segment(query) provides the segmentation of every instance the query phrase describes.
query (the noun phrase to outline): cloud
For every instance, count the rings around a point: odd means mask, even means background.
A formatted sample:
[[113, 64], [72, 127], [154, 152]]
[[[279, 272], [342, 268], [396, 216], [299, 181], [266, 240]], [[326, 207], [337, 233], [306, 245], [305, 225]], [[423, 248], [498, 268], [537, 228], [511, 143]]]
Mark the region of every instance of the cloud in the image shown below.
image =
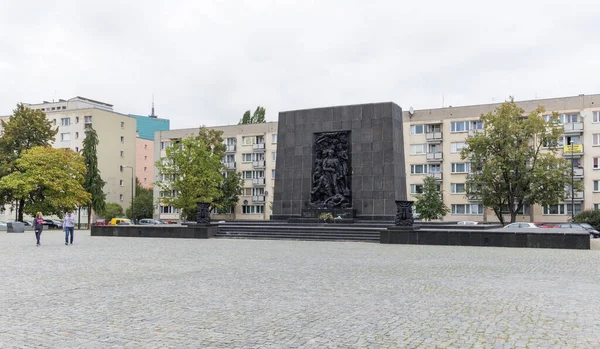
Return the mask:
[[600, 48], [594, 44], [599, 36], [600, 3], [575, 1], [568, 4], [550, 1], [506, 1], [494, 4], [466, 0], [406, 2], [390, 1], [185, 1], [110, 1], [98, 2], [62, 0], [51, 3], [43, 1], [0, 2], [0, 79], [0, 115], [9, 114], [17, 102], [36, 102], [80, 95], [114, 104], [116, 110], [123, 113], [148, 114], [153, 93], [158, 115], [171, 119], [173, 128], [237, 123], [245, 110], [261, 105], [267, 108], [267, 120], [276, 121], [278, 111], [321, 106], [386, 101], [394, 101], [403, 107], [428, 108], [444, 105], [465, 105], [503, 100], [512, 95], [519, 99], [598, 93], [596, 69]]

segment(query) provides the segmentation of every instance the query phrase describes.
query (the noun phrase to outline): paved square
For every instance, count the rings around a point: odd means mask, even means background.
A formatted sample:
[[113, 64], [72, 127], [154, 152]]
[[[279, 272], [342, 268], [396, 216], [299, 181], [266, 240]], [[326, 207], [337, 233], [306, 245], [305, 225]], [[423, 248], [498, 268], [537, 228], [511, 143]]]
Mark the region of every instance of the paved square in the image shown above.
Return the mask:
[[33, 233], [11, 234], [0, 231], [0, 347], [115, 348], [413, 348], [512, 348], [517, 347], [600, 348], [600, 251], [384, 245], [365, 243], [235, 240], [218, 239], [204, 240], [90, 237], [88, 232], [76, 232], [75, 245], [65, 247], [62, 232], [44, 232], [41, 247], [36, 248]]

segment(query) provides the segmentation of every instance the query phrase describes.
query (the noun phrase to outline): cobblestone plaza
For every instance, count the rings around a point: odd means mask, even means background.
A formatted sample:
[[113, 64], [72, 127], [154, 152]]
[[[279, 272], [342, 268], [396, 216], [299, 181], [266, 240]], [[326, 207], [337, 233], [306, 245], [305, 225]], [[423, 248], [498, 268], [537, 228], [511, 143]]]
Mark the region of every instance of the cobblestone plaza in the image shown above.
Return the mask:
[[122, 348], [520, 348], [600, 348], [600, 251], [393, 245], [361, 243], [209, 239], [205, 240], [93, 237], [87, 232], [76, 232], [74, 245], [65, 247], [63, 232], [43, 232], [41, 247], [36, 248], [33, 233], [13, 234], [0, 232], [0, 348]]

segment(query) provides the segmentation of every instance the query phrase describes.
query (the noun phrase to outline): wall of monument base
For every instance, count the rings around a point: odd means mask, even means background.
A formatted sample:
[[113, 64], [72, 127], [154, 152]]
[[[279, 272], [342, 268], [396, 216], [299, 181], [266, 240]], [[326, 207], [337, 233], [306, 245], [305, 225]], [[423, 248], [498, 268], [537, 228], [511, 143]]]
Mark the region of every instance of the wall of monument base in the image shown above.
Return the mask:
[[154, 225], [152, 226], [92, 226], [91, 232], [91, 236], [107, 236], [130, 237], [144, 237], [167, 238], [186, 238], [205, 239], [213, 237], [217, 233], [218, 225], [214, 224], [207, 225], [199, 225], [179, 226], [175, 225], [159, 226]]

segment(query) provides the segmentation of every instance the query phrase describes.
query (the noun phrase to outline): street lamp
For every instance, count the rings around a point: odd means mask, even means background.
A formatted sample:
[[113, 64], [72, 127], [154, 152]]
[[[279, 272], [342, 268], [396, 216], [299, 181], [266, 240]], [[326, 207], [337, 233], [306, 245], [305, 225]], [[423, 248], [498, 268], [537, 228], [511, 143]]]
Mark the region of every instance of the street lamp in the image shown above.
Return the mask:
[[131, 187], [131, 218], [132, 224], [134, 221], [134, 167], [132, 166], [123, 166], [123, 168], [129, 168], [132, 170]]
[[571, 148], [570, 146], [571, 154], [571, 165], [572, 169], [571, 174], [571, 193], [572, 215], [571, 222], [574, 223], [574, 143], [572, 139], [570, 142]]

